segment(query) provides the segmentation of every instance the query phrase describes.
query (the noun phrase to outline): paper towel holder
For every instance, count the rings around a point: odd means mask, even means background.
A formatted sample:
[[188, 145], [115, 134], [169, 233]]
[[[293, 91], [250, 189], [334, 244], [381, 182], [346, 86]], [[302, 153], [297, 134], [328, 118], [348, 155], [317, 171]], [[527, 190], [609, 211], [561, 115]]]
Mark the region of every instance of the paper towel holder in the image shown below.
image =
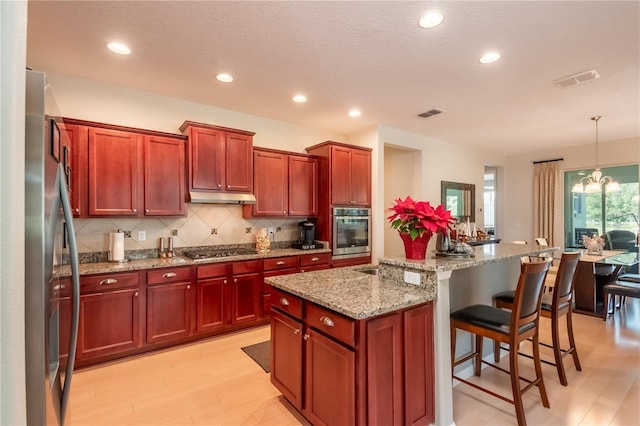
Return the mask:
[[118, 236], [118, 238], [122, 240], [121, 244], [119, 248], [120, 253], [115, 254], [113, 249], [116, 249], [116, 245], [115, 234], [124, 234], [124, 231], [122, 229], [118, 229], [115, 233], [110, 233], [109, 236], [108, 261], [112, 263], [125, 263], [130, 261], [130, 259], [125, 258], [124, 249], [124, 242], [123, 237]]

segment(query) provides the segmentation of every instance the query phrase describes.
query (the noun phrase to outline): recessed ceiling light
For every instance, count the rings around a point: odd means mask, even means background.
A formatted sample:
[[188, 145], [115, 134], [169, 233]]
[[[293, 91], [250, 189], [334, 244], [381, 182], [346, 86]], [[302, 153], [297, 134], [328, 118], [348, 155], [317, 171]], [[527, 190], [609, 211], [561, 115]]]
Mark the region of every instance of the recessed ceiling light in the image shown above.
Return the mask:
[[124, 44], [117, 42], [112, 42], [107, 45], [108, 49], [115, 53], [122, 55], [129, 55], [131, 52], [130, 48]]
[[357, 109], [351, 109], [348, 114], [351, 117], [357, 117], [361, 116], [361, 111]]
[[444, 18], [443, 15], [438, 12], [433, 11], [426, 14], [420, 18], [419, 22], [419, 26], [426, 29], [433, 28], [437, 26], [442, 23]]
[[492, 63], [496, 61], [500, 58], [501, 55], [497, 52], [488, 52], [481, 57], [479, 61], [484, 64], [487, 64]]
[[303, 103], [307, 101], [307, 97], [301, 94], [296, 94], [292, 99], [294, 102], [299, 103]]
[[216, 79], [221, 82], [228, 83], [233, 81], [233, 77], [230, 75], [225, 73], [221, 73], [216, 76]]

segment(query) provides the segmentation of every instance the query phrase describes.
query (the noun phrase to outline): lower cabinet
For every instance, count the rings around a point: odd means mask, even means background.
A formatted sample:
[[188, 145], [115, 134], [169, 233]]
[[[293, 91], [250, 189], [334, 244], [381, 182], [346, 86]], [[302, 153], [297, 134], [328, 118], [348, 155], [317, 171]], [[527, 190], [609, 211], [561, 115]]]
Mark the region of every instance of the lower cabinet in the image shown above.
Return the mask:
[[421, 424], [434, 423], [433, 322], [432, 304], [430, 303], [363, 320], [355, 320], [274, 288], [272, 292], [271, 343], [271, 381], [282, 393], [284, 397], [314, 425]]
[[192, 289], [190, 267], [164, 269], [147, 272], [147, 302], [146, 343], [150, 344], [188, 337], [193, 334], [195, 321], [195, 291]]

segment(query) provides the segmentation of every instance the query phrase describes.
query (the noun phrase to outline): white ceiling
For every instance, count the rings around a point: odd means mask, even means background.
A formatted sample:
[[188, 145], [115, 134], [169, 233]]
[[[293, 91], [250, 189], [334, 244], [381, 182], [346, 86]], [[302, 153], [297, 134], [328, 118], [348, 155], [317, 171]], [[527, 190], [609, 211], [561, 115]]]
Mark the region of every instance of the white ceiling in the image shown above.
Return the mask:
[[[595, 128], [590, 116], [603, 115], [599, 125], [601, 142], [640, 136], [640, 1], [570, 1], [322, 2], [255, 2], [167, 1], [161, 2], [33, 1], [29, 3], [27, 62], [33, 69], [61, 72], [293, 123], [325, 129], [346, 135], [376, 124], [503, 154], [512, 154], [595, 142]], [[554, 86], [553, 80], [594, 68], [602, 77], [584, 84], [561, 89]], [[434, 8], [446, 16], [442, 25], [428, 31], [416, 26], [420, 15]], [[127, 43], [133, 52], [129, 57], [116, 56], [105, 48], [113, 39]], [[482, 65], [477, 59], [489, 49], [499, 50], [503, 58], [494, 64]], [[214, 80], [216, 73], [230, 72], [236, 80], [227, 86]], [[416, 115], [434, 107], [447, 112], [426, 120]], [[290, 98], [301, 91], [309, 98], [307, 104], [294, 104]], [[351, 107], [361, 108], [363, 116], [353, 119], [346, 115]]]

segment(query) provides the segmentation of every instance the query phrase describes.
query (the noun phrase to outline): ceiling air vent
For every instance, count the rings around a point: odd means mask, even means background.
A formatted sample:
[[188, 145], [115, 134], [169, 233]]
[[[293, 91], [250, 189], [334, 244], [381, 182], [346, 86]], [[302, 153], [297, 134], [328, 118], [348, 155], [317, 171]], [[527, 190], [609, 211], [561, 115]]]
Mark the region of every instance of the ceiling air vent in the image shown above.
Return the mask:
[[418, 114], [418, 116], [424, 118], [428, 118], [441, 113], [445, 111], [437, 109], [431, 109], [431, 110]]
[[558, 79], [553, 82], [555, 86], [562, 88], [584, 83], [590, 81], [594, 80], [600, 77], [596, 70], [590, 70], [582, 72], [569, 76]]

